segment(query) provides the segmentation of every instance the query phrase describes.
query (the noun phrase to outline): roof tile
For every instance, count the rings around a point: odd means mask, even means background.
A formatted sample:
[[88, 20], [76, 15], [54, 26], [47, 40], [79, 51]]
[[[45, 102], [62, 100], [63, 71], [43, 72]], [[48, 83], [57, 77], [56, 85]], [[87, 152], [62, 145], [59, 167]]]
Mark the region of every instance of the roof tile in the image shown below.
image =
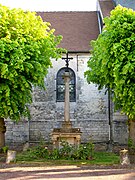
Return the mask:
[[39, 15], [42, 17], [43, 21], [49, 22], [51, 23], [51, 27], [55, 29], [55, 34], [58, 35], [62, 35], [63, 37], [62, 41], [59, 46], [66, 49], [70, 52], [89, 52], [90, 48], [90, 42], [91, 40], [95, 40], [98, 37], [99, 31], [98, 23], [97, 12], [37, 12], [37, 15]]

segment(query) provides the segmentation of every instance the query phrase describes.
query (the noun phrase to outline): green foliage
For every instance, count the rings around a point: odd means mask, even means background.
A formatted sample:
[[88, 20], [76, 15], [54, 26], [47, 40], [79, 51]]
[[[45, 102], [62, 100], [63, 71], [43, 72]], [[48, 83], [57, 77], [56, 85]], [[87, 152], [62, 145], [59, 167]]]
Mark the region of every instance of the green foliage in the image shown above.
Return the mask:
[[40, 146], [35, 146], [37, 147], [33, 148], [28, 149], [29, 154], [28, 152], [30, 158], [38, 159], [39, 158], [46, 158], [47, 159], [49, 154], [48, 149], [45, 147], [41, 145], [38, 145]]
[[3, 153], [7, 153], [7, 152], [9, 148], [8, 146], [5, 146], [1, 148]]
[[60, 158], [63, 159], [71, 159], [72, 157], [73, 151], [75, 147], [74, 146], [69, 144], [69, 143], [65, 141], [61, 141], [61, 147], [59, 151]]
[[44, 87], [44, 78], [47, 73], [47, 69], [52, 66], [50, 58], [57, 58], [61, 57], [62, 49], [57, 47], [61, 40], [61, 36], [54, 36], [54, 30], [50, 28], [50, 24], [42, 21], [41, 17], [36, 15], [36, 13], [27, 11], [27, 13], [20, 9], [10, 9], [4, 6], [0, 5], [0, 117], [5, 118], [9, 117], [14, 120], [19, 120], [21, 116], [29, 116], [28, 106], [32, 101], [32, 94], [31, 96], [32, 89], [32, 85], [37, 86]]
[[94, 157], [94, 144], [90, 142], [89, 143], [82, 145], [83, 144], [79, 145], [79, 147], [78, 148], [74, 148], [72, 153], [72, 157], [71, 155], [72, 159], [86, 160], [91, 159]]
[[114, 164], [118, 164], [120, 162], [119, 155], [114, 154], [116, 153], [106, 152], [97, 152], [95, 153], [94, 154], [94, 160], [95, 164], [107, 164], [105, 165], [112, 164], [110, 165]]
[[93, 155], [94, 149], [94, 144], [90, 142], [86, 144], [81, 144], [78, 146], [77, 147], [69, 144], [68, 142], [62, 141], [61, 144], [62, 148], [59, 150], [60, 158], [62, 159], [66, 159], [81, 160], [91, 159]]
[[135, 145], [132, 139], [130, 137], [128, 140], [128, 150], [130, 155], [135, 155]]
[[94, 164], [103, 165], [107, 165], [118, 164], [119, 162], [119, 156], [113, 153], [103, 152], [94, 152], [94, 148], [92, 152], [92, 158], [91, 156], [91, 152], [85, 147], [88, 145], [88, 146], [90, 145], [91, 148], [89, 149], [93, 148], [93, 145], [89, 144], [81, 145], [78, 148], [72, 147], [72, 150], [67, 153], [64, 153], [64, 149], [67, 152], [69, 148], [68, 145], [63, 142], [65, 144], [62, 150], [55, 149], [51, 151], [49, 150], [48, 149], [49, 155], [48, 155], [47, 151], [44, 151], [44, 147], [46, 149], [43, 145], [42, 148], [37, 146], [37, 147], [29, 149], [28, 151], [17, 154], [17, 162], [25, 163], [28, 162], [43, 162], [48, 165], [59, 165], [57, 164], [65, 165], [69, 164], [83, 165]]
[[35, 147], [28, 149], [25, 155], [25, 157], [29, 160], [34, 159], [36, 160], [41, 158], [44, 159], [56, 160], [60, 159], [69, 160], [85, 160], [92, 159], [92, 158], [94, 155], [94, 145], [92, 143], [88, 143], [83, 145], [80, 145], [77, 147], [74, 146], [69, 144], [68, 142], [64, 141], [61, 142], [61, 147], [60, 149], [56, 149], [50, 150], [45, 146], [41, 145], [39, 145]]
[[55, 149], [52, 151], [50, 151], [50, 154], [48, 159], [55, 160], [60, 159], [61, 155], [60, 157], [60, 153], [59, 149]]
[[130, 119], [134, 119], [135, 115], [135, 42], [135, 37], [134, 33], [135, 25], [135, 13], [133, 10], [121, 7], [122, 6], [118, 6], [111, 12], [111, 16], [104, 19], [105, 25], [103, 31], [99, 36], [96, 41], [91, 41], [92, 47], [92, 55], [88, 63], [89, 70], [84, 73], [89, 83], [92, 82], [97, 84], [100, 89], [104, 87], [110, 90], [113, 94], [113, 99], [115, 103], [115, 108], [121, 110], [128, 115]]

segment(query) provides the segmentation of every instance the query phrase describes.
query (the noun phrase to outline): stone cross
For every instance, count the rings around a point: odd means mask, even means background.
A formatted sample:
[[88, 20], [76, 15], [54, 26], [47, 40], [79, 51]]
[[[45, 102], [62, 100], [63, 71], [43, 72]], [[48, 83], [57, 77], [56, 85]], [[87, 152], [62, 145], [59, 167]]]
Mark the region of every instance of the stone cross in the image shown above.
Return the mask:
[[68, 53], [67, 53], [65, 58], [62, 58], [62, 60], [65, 60], [66, 64], [67, 69], [69, 65], [69, 61], [73, 59], [74, 58], [69, 58], [68, 55]]
[[70, 104], [69, 89], [70, 75], [69, 71], [65, 71], [63, 78], [64, 78], [65, 84], [65, 94], [64, 109], [64, 119], [66, 122], [70, 122], [70, 114], [69, 116], [70, 112]]
[[69, 87], [70, 77], [71, 79], [70, 74], [68, 69], [69, 65], [69, 61], [73, 59], [74, 58], [70, 58], [68, 57], [68, 53], [67, 53], [65, 58], [62, 58], [62, 60], [65, 60], [66, 64], [66, 68], [67, 68], [63, 76], [65, 84], [65, 94], [64, 109], [64, 121], [65, 123], [63, 124], [65, 128], [71, 128], [70, 115], [70, 96]]

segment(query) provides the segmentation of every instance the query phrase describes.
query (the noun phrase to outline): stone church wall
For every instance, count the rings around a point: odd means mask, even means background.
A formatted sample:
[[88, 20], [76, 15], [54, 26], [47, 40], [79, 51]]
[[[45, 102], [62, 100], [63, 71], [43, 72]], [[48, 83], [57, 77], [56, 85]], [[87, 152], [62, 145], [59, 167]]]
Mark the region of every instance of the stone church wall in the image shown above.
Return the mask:
[[[53, 68], [50, 68], [47, 76], [45, 80], [46, 91], [36, 88], [34, 89], [33, 94], [33, 103], [30, 107], [31, 115], [30, 121], [26, 120], [22, 120], [17, 125], [15, 122], [8, 120], [6, 122], [7, 127], [6, 138], [6, 145], [15, 144], [19, 144], [24, 143], [27, 141], [33, 142], [37, 142], [43, 140], [47, 142], [51, 142], [51, 133], [54, 128], [60, 128], [61, 124], [64, 119], [64, 102], [56, 102], [56, 75], [59, 69], [65, 66], [65, 60], [52, 60]], [[95, 142], [108, 142], [109, 138], [109, 131], [108, 108], [108, 102], [107, 95], [105, 95], [105, 90], [98, 91], [97, 87], [93, 84], [88, 84], [84, 77], [84, 73], [87, 68], [87, 61], [89, 57], [89, 54], [73, 54], [68, 55], [74, 59], [69, 62], [69, 67], [75, 71], [76, 77], [76, 102], [70, 102], [70, 119], [73, 125], [73, 127], [80, 128], [82, 133], [82, 142], [88, 142], [90, 138]], [[114, 118], [114, 123], [113, 127], [114, 133], [114, 141], [124, 144], [127, 142], [127, 127], [125, 121], [126, 121], [125, 117], [116, 114], [112, 117]]]

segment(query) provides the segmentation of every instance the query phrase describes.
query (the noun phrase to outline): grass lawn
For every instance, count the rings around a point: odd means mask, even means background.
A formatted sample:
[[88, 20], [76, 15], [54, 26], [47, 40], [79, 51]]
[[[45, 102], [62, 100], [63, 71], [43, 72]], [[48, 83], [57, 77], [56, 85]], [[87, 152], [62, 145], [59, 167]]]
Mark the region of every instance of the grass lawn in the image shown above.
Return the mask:
[[62, 159], [54, 160], [56, 159], [51, 160], [43, 158], [39, 158], [35, 157], [36, 158], [31, 157], [27, 152], [21, 152], [23, 153], [18, 153], [17, 155], [16, 162], [19, 163], [40, 163], [38, 162], [42, 163], [42, 162], [47, 165], [110, 165], [119, 164], [119, 156], [113, 153], [105, 152], [94, 152], [93, 158], [92, 158], [89, 160], [66, 160]]

